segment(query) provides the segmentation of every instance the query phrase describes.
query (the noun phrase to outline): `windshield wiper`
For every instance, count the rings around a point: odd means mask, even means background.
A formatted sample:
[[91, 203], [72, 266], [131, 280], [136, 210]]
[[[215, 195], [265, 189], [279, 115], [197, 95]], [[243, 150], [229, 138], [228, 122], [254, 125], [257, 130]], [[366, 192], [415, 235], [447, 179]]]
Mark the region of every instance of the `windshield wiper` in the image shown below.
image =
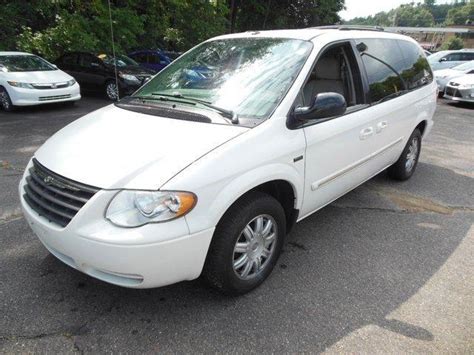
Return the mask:
[[[161, 97], [161, 100], [166, 101], [168, 100], [173, 101], [171, 98], [187, 100], [194, 104], [197, 103], [212, 109], [219, 112], [224, 118], [228, 118], [234, 124], [238, 124], [239, 122], [237, 114], [234, 111], [217, 106], [207, 101], [191, 97], [185, 96], [180, 93], [166, 94], [157, 92], [151, 94], [156, 96]], [[174, 100], [178, 102], [184, 102], [182, 101]]]

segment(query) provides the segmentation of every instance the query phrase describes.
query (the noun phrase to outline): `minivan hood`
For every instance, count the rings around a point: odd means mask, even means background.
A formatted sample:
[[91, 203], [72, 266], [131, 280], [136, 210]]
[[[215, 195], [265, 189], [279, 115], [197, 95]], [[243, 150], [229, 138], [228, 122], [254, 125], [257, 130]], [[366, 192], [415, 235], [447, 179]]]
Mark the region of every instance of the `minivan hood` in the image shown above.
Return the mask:
[[62, 71], [58, 69], [59, 70], [41, 71], [13, 72], [6, 72], [2, 73], [7, 80], [12, 80], [20, 82], [33, 83], [43, 83], [41, 84], [64, 82], [73, 79], [73, 77]]
[[220, 145], [248, 130], [248, 128], [233, 125], [193, 122], [154, 116], [129, 111], [110, 105], [89, 114], [68, 125], [50, 138], [35, 154], [36, 159], [48, 169], [67, 178], [86, 184], [105, 189], [145, 189], [154, 190], [159, 188], [171, 178], [199, 158]]

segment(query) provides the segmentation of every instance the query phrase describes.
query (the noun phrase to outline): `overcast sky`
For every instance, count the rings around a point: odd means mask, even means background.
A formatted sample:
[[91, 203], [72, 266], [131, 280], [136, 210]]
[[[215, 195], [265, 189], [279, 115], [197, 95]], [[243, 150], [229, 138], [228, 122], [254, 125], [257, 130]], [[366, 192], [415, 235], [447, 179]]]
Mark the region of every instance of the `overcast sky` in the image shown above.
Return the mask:
[[[367, 16], [375, 14], [382, 11], [387, 11], [396, 7], [402, 4], [411, 3], [413, 0], [345, 0], [346, 11], [340, 12], [340, 16], [345, 20], [349, 20], [355, 17]], [[445, 0], [437, 0], [436, 4], [452, 2], [453, 1]], [[413, 2], [423, 2], [419, 0]]]

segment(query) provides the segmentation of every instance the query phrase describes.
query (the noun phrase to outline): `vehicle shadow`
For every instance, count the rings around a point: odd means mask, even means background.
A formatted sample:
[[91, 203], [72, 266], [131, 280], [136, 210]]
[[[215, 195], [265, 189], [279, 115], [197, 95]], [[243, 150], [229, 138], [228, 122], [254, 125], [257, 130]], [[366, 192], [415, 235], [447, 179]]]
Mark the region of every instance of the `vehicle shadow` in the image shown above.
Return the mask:
[[[433, 165], [420, 164], [421, 169], [413, 180], [396, 185], [388, 181], [383, 173], [337, 202], [330, 205], [299, 223], [286, 241], [283, 254], [273, 274], [260, 288], [245, 296], [229, 298], [206, 288], [199, 280], [151, 290], [132, 290], [109, 285], [91, 278], [62, 264], [42, 248], [23, 220], [12, 222], [16, 229], [14, 234], [5, 238], [0, 270], [6, 277], [0, 284], [4, 293], [0, 308], [3, 317], [0, 321], [0, 345], [18, 336], [37, 342], [39, 338], [59, 337], [65, 342], [73, 341], [76, 349], [87, 351], [108, 350], [142, 352], [162, 351], [167, 352], [245, 352], [281, 352], [322, 351], [350, 333], [367, 325], [374, 325], [404, 336], [429, 342], [435, 337], [428, 329], [391, 318], [390, 314], [419, 290], [442, 266], [467, 234], [471, 223], [462, 212], [443, 214], [432, 212], [408, 212], [384, 195], [385, 187], [395, 188], [407, 194], [412, 194], [411, 188], [425, 175], [434, 184], [443, 184], [450, 178], [452, 188], [460, 190], [472, 183], [472, 179]], [[442, 197], [436, 202], [449, 205]], [[428, 223], [440, 228], [425, 228]]]

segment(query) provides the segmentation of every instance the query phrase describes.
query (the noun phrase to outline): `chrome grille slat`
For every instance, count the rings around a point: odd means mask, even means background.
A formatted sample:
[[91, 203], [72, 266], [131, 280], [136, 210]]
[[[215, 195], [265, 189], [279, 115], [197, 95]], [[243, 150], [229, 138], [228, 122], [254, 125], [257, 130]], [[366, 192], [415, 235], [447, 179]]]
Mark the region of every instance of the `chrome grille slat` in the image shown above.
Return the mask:
[[29, 174], [26, 178], [26, 182], [24, 189], [25, 194], [23, 196], [28, 205], [41, 216], [58, 225], [65, 227], [87, 202], [99, 189], [91, 186], [87, 185], [68, 179], [53, 172], [44, 167], [35, 159], [33, 159], [33, 167], [29, 170]]

